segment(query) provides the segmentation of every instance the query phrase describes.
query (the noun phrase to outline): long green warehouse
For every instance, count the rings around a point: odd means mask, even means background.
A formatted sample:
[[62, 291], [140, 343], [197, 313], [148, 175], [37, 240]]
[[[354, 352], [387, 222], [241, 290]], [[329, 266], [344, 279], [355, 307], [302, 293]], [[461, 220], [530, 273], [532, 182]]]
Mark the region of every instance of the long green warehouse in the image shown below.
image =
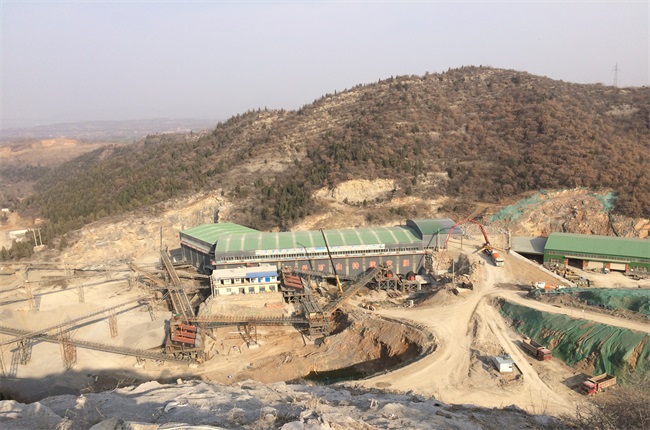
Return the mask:
[[544, 262], [559, 263], [581, 267], [585, 269], [604, 269], [620, 271], [646, 272], [650, 271], [650, 240], [646, 239], [630, 238], [564, 233], [550, 233], [544, 249]]
[[[384, 227], [285, 232], [262, 232], [232, 223], [207, 224], [185, 230], [180, 233], [181, 248], [183, 259], [201, 271], [209, 273], [213, 270], [261, 264], [272, 264], [280, 268], [288, 266], [298, 269], [321, 271], [351, 276], [358, 275], [370, 268], [385, 264], [392, 267], [397, 273], [405, 274], [411, 271], [416, 272], [423, 266], [426, 251], [442, 246], [455, 221], [448, 219], [407, 220], [406, 225]], [[331, 265], [326, 246], [328, 246], [334, 263], [334, 269]], [[461, 234], [460, 229], [455, 229], [453, 235]]]

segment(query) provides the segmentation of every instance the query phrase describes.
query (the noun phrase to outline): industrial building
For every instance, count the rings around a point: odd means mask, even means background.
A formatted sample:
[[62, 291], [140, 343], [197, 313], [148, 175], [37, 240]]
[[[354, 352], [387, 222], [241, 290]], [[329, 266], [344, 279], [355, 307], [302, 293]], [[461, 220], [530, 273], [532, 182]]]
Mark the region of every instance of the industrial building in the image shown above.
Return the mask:
[[550, 233], [544, 249], [544, 263], [559, 263], [578, 267], [583, 269], [596, 270], [600, 269], [605, 270], [648, 272], [650, 268], [650, 240], [644, 239], [630, 238], [564, 233]]
[[211, 282], [212, 296], [219, 296], [239, 294], [252, 294], [278, 291], [278, 275], [276, 267], [266, 264], [261, 266], [224, 269], [214, 270], [211, 275]]
[[[181, 252], [183, 260], [203, 272], [211, 273], [215, 270], [270, 264], [277, 268], [290, 267], [300, 270], [333, 273], [335, 268], [337, 274], [344, 276], [356, 276], [371, 268], [385, 265], [393, 268], [396, 273], [418, 272], [425, 263], [429, 251], [441, 247], [455, 223], [452, 219], [426, 219], [422, 220], [407, 220], [406, 225], [387, 227], [286, 232], [262, 232], [232, 223], [218, 223], [201, 225], [180, 232]], [[332, 269], [328, 252], [328, 247], [334, 264]], [[461, 235], [459, 229], [452, 234]]]

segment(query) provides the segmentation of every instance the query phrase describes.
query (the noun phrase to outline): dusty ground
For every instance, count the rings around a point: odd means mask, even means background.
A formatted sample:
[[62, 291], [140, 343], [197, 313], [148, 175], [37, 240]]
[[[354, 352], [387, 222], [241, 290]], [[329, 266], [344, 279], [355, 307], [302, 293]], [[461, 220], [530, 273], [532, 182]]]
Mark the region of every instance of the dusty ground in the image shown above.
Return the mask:
[[[398, 306], [401, 300], [388, 298], [385, 293], [369, 291], [349, 303], [355, 309], [338, 323], [347, 329], [316, 344], [292, 328], [259, 327], [259, 347], [248, 347], [235, 327], [218, 329], [214, 340], [208, 340], [207, 348], [215, 357], [194, 369], [185, 364], [161, 363], [149, 360], [139, 364], [135, 358], [77, 348], [77, 362], [69, 371], [64, 367], [59, 345], [42, 342], [33, 345], [31, 361], [27, 365], [17, 364], [18, 351], [14, 345], [2, 347], [5, 369], [9, 377], [3, 380], [3, 389], [17, 394], [17, 398], [40, 398], [46, 395], [103, 389], [149, 380], [172, 381], [178, 378], [197, 378], [227, 384], [239, 383], [247, 379], [270, 382], [301, 378], [311, 371], [322, 372], [358, 364], [356, 371], [374, 373], [404, 362], [413, 362], [395, 370], [345, 385], [404, 392], [409, 391], [446, 402], [498, 407], [514, 404], [531, 413], [557, 414], [572, 413], [585, 398], [572, 389], [579, 373], [557, 360], [539, 363], [521, 350], [517, 343], [522, 338], [511, 329], [492, 305], [494, 299], [501, 297], [549, 312], [557, 312], [650, 333], [649, 325], [595, 312], [584, 312], [526, 299], [518, 285], [526, 285], [533, 281], [559, 282], [555, 276], [515, 255], [506, 255], [506, 268], [496, 268], [489, 263], [484, 255], [471, 252], [477, 244], [465, 239], [463, 249], [475, 271], [472, 275], [474, 291], [461, 289], [457, 296], [444, 289], [412, 308]], [[131, 273], [125, 265], [99, 265], [111, 272], [75, 272], [66, 280], [64, 272], [53, 270], [29, 270], [27, 279], [38, 299], [39, 311], [30, 311], [22, 271], [0, 277], [0, 314], [2, 325], [37, 330], [106, 306], [129, 301], [143, 295], [144, 291], [129, 280]], [[125, 306], [118, 316], [118, 336], [112, 339], [106, 319], [75, 328], [73, 338], [150, 349], [162, 343], [164, 321], [170, 314], [160, 302], [153, 322], [145, 307]], [[511, 354], [519, 368], [514, 374], [497, 374], [488, 357], [504, 352]], [[633, 286], [623, 274], [606, 274], [608, 282]], [[366, 302], [383, 303], [377, 310], [371, 313], [357, 305]], [[451, 242], [449, 256], [456, 259], [461, 251], [459, 242]], [[427, 343], [432, 352], [417, 360], [418, 355]], [[153, 269], [152, 261], [137, 262], [141, 267]], [[80, 303], [79, 285], [84, 285], [84, 303]], [[410, 328], [394, 321], [410, 321]], [[392, 321], [381, 321], [377, 316], [389, 317]]]
[[[516, 345], [520, 339], [491, 304], [494, 299], [501, 297], [549, 312], [555, 312], [646, 332], [649, 325], [612, 315], [525, 299], [521, 287], [536, 281], [558, 284], [561, 280], [514, 255], [506, 255], [506, 268], [494, 268], [485, 255], [473, 252], [482, 239], [479, 232], [469, 231], [462, 245], [452, 241], [448, 256], [456, 260], [462, 251], [476, 270], [472, 276], [474, 291], [459, 289], [459, 295], [443, 290], [410, 308], [396, 306], [403, 302], [372, 291], [350, 302], [356, 310], [351, 313], [346, 335], [334, 335], [323, 343], [316, 344], [291, 328], [260, 327], [259, 347], [249, 348], [235, 329], [222, 329], [208, 345], [214, 358], [194, 369], [185, 364], [146, 362], [140, 364], [132, 357], [79, 349], [76, 364], [69, 371], [64, 367], [59, 345], [42, 342], [33, 345], [29, 365], [18, 364], [15, 344], [1, 348], [7, 378], [3, 380], [3, 392], [8, 386], [20, 398], [35, 398], [78, 390], [111, 389], [121, 385], [150, 380], [172, 381], [179, 377], [233, 384], [248, 379], [269, 382], [301, 378], [311, 371], [321, 372], [363, 363], [355, 369], [367, 374], [383, 370], [381, 362], [399, 366], [399, 361], [412, 362], [417, 354], [415, 345], [427, 344], [434, 351], [423, 358], [396, 370], [350, 384], [373, 388], [413, 392], [451, 403], [467, 403], [496, 408], [514, 403], [528, 412], [553, 414], [572, 413], [583, 398], [571, 388], [577, 376], [575, 371], [558, 361], [536, 362]], [[161, 225], [163, 245], [178, 246], [178, 230], [213, 220], [214, 210], [218, 208], [222, 219], [228, 219], [229, 203], [216, 192], [162, 205], [153, 211], [142, 211], [121, 219], [94, 223], [78, 233], [74, 245], [59, 256], [57, 264], [66, 263], [76, 267], [93, 266], [108, 268], [112, 272], [76, 273], [67, 280], [63, 271], [31, 270], [25, 280], [20, 270], [15, 275], [0, 275], [0, 324], [34, 330], [53, 325], [97, 309], [137, 298], [146, 292], [128, 282], [131, 274], [125, 262], [134, 261], [141, 267], [152, 269], [159, 256], [153, 251], [159, 247]], [[71, 335], [75, 338], [142, 348], [159, 346], [169, 312], [161, 302], [152, 320], [145, 307], [118, 312], [118, 336], [112, 339], [106, 319], [76, 328]], [[365, 221], [356, 208], [344, 203], [361, 197], [342, 186], [336, 193], [327, 194], [332, 210], [326, 214], [307, 218], [299, 228], [314, 228], [334, 221], [363, 226]], [[507, 351], [515, 360], [520, 370], [511, 375], [496, 374], [489, 362], [489, 356]], [[637, 287], [641, 284], [617, 273], [607, 275], [587, 274], [600, 287]], [[39, 301], [39, 311], [30, 311], [24, 284], [27, 279]], [[489, 229], [494, 245], [504, 246], [506, 236], [499, 227]], [[364, 302], [382, 303], [373, 314], [359, 307]], [[410, 323], [412, 330], [396, 322], [379, 321], [376, 315]], [[84, 303], [80, 303], [78, 285], [84, 285]], [[390, 194], [390, 184], [380, 184], [383, 193]], [[0, 341], [8, 339], [8, 335], [0, 335]], [[433, 210], [437, 203], [428, 202]]]
[[[3, 379], [2, 392], [18, 399], [32, 401], [50, 395], [74, 392], [78, 390], [95, 391], [138, 381], [157, 380], [166, 381], [181, 377], [198, 377], [206, 380], [230, 384], [249, 379], [271, 382], [299, 379], [313, 372], [324, 372], [350, 367], [358, 374], [370, 374], [415, 358], [430, 341], [421, 330], [394, 322], [372, 319], [361, 311], [354, 311], [337, 318], [337, 332], [318, 344], [291, 327], [259, 327], [257, 333], [258, 345], [248, 345], [236, 326], [216, 329], [213, 336], [206, 338], [206, 350], [212, 358], [194, 369], [186, 364], [162, 363], [149, 360], [140, 363], [133, 357], [78, 348], [76, 362], [71, 370], [65, 368], [59, 343], [34, 342], [31, 346], [31, 359], [27, 365], [19, 363], [20, 350], [15, 343], [4, 346], [2, 358], [7, 378]], [[62, 270], [32, 268], [25, 274], [24, 267], [12, 275], [0, 276], [0, 325], [32, 331], [54, 326], [106, 307], [124, 304], [116, 310], [118, 335], [112, 338], [106, 312], [75, 326], [71, 338], [139, 349], [159, 348], [164, 340], [165, 322], [171, 315], [163, 301], [156, 304], [153, 322], [145, 305], [140, 307], [135, 300], [151, 293], [133, 280], [132, 273], [126, 265], [94, 265], [87, 269], [106, 269], [112, 272], [68, 272], [69, 278]], [[25, 286], [30, 287], [35, 297], [35, 309], [31, 310]], [[212, 303], [213, 310], [224, 312], [224, 304]], [[0, 343], [14, 336], [0, 334]], [[141, 269], [154, 270], [143, 263], [137, 263]], [[83, 286], [83, 303], [81, 303], [80, 286]], [[235, 307], [234, 314], [241, 314], [241, 309]]]
[[[557, 360], [538, 362], [521, 350], [517, 343], [522, 337], [509, 327], [494, 307], [490, 305], [492, 298], [502, 297], [548, 312], [578, 314], [574, 309], [564, 309], [523, 298], [523, 293], [516, 285], [526, 285], [535, 280], [558, 284], [559, 280], [550, 274], [543, 272], [536, 266], [512, 255], [506, 255], [506, 267], [498, 268], [488, 263], [478, 265], [482, 271], [482, 282], [475, 282], [473, 291], [465, 290], [457, 296], [447, 294], [437, 303], [433, 300], [412, 309], [379, 309], [377, 314], [414, 321], [430, 329], [435, 334], [438, 350], [407, 367], [357, 383], [367, 387], [410, 390], [426, 395], [433, 395], [440, 400], [451, 403], [467, 403], [490, 407], [514, 404], [532, 413], [548, 413], [553, 414], [572, 413], [585, 398], [572, 388], [577, 372]], [[486, 363], [486, 356], [505, 351], [514, 359], [522, 377], [517, 379], [495, 373]], [[649, 325], [589, 312], [574, 316], [646, 332], [650, 331]], [[468, 254], [471, 260], [486, 260], [482, 254]], [[454, 247], [460, 251], [460, 242], [451, 244], [452, 254]], [[627, 279], [622, 275], [617, 281], [623, 282]]]

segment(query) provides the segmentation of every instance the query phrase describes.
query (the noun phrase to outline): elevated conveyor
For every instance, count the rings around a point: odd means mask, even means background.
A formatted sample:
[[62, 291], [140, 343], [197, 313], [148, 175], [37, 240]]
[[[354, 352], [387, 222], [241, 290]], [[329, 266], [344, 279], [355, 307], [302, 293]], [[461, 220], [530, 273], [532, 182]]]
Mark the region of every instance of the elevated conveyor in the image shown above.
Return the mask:
[[[169, 355], [163, 353], [159, 353], [151, 351], [110, 345], [97, 342], [75, 339], [69, 339], [67, 342], [75, 346], [98, 351], [150, 359], [155, 360], [178, 362], [184, 362], [193, 361], [189, 358], [179, 358]], [[4, 326], [0, 326], [0, 333], [6, 334], [18, 337], [25, 338], [32, 337], [30, 331], [17, 329]], [[34, 338], [37, 341], [45, 341], [58, 344], [61, 343], [60, 337], [56, 335], [42, 334]]]
[[183, 320], [187, 322], [189, 317], [194, 317], [195, 313], [193, 308], [182, 285], [179, 277], [174, 267], [167, 250], [161, 250], [161, 258], [164, 266], [170, 278], [172, 284], [169, 288], [169, 293], [175, 313], [182, 316]]

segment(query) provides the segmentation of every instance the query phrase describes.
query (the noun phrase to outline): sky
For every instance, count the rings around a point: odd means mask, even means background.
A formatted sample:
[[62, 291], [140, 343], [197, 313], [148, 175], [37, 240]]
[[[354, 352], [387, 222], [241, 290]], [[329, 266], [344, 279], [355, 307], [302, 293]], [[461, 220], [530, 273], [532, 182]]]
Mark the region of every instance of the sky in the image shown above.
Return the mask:
[[284, 1], [36, 1], [0, 0], [0, 52], [1, 86], [0, 129], [68, 122], [165, 118], [202, 118], [220, 120], [257, 108], [294, 110], [326, 94], [398, 75], [425, 75], [463, 66], [488, 66], [521, 71], [574, 83], [613, 85], [615, 78], [619, 87], [650, 85], [650, 0], [632, 1]]

